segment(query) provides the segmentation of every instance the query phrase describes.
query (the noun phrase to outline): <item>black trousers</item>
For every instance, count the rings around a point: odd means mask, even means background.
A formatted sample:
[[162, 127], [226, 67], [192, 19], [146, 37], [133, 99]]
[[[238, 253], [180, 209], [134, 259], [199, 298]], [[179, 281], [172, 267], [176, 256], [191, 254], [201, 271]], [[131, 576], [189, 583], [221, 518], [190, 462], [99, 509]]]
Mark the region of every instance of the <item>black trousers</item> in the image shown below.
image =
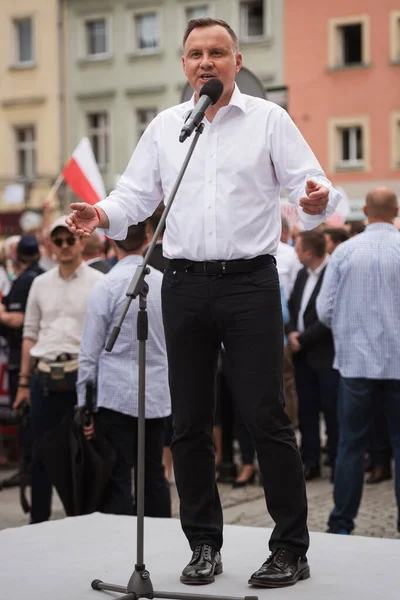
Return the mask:
[[51, 516], [52, 486], [44, 466], [39, 456], [38, 447], [41, 439], [44, 434], [56, 427], [63, 421], [64, 417], [72, 417], [77, 403], [76, 391], [66, 392], [46, 392], [38, 375], [33, 374], [31, 378], [31, 408], [30, 412], [33, 444], [32, 451], [31, 482], [31, 524], [47, 521]]
[[330, 465], [334, 468], [337, 452], [339, 431], [338, 422], [338, 404], [340, 375], [337, 370], [329, 367], [317, 369], [312, 368], [304, 357], [294, 361], [295, 376], [298, 398], [299, 427], [301, 434], [301, 450], [304, 463], [311, 467], [316, 467], [320, 465], [321, 448], [320, 433], [320, 414], [322, 410], [325, 420], [327, 433]]
[[[100, 511], [106, 513], [131, 515], [136, 514], [137, 443], [138, 419], [106, 408], [100, 408], [95, 416], [95, 428], [100, 428], [102, 432], [116, 452], [117, 461], [101, 502]], [[145, 516], [154, 517], [171, 517], [170, 485], [165, 478], [162, 457], [165, 434], [165, 424], [163, 418], [145, 419]], [[135, 502], [132, 497], [132, 468], [135, 472]]]
[[276, 524], [270, 540], [270, 550], [281, 547], [303, 555], [307, 552], [309, 541], [307, 526], [307, 504], [302, 464], [291, 423], [284, 409], [282, 389], [283, 355], [283, 330], [279, 283], [276, 266], [272, 263], [247, 273], [224, 275], [205, 275], [167, 269], [164, 275], [162, 291], [164, 325], [166, 337], [174, 430], [172, 445], [175, 477], [180, 500], [180, 514], [182, 527], [192, 549], [199, 543], [207, 543], [219, 550], [223, 542], [223, 521], [221, 505], [215, 480], [215, 465], [212, 433], [214, 421], [214, 384], [219, 347], [222, 341], [232, 367], [232, 389], [243, 419], [252, 436], [259, 461], [268, 510]]

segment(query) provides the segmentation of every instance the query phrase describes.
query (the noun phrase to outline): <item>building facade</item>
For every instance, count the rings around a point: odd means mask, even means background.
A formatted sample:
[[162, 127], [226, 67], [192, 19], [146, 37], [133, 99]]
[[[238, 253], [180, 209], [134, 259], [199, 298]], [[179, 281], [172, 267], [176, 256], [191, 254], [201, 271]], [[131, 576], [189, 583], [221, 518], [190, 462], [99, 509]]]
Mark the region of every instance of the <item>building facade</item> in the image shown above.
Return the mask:
[[18, 216], [23, 209], [40, 207], [49, 190], [60, 172], [64, 159], [63, 83], [62, 52], [62, 0], [18, 0], [1, 0], [0, 5], [0, 140], [0, 209], [4, 235], [4, 223], [10, 222], [10, 215]]
[[375, 186], [388, 186], [400, 196], [400, 6], [398, 0], [337, 0], [333, 2], [321, 2], [317, 0], [285, 0], [285, 80], [288, 90], [288, 108], [292, 117], [313, 149], [330, 179], [345, 190], [352, 206], [353, 216], [359, 216], [367, 192]]
[[83, 136], [87, 135], [91, 140], [95, 155], [108, 190], [114, 186], [116, 179], [123, 171], [145, 127], [158, 112], [181, 101], [184, 96], [186, 83], [181, 64], [182, 38], [187, 21], [193, 17], [210, 16], [226, 19], [238, 34], [246, 68], [242, 75], [261, 89], [271, 89], [271, 97], [280, 95], [283, 84], [283, 5], [281, 0], [66, 0], [66, 48], [68, 147], [71, 153]]

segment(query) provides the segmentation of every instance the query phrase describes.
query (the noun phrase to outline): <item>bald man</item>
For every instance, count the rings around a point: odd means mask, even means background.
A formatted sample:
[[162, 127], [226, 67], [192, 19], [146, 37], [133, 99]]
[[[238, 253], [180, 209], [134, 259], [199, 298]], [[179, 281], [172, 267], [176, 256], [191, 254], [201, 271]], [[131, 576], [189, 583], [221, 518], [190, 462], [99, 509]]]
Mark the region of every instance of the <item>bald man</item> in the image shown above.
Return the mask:
[[[375, 412], [374, 404], [378, 399], [382, 402], [387, 419], [395, 463], [396, 476], [395, 481], [397, 504], [400, 508], [400, 260], [400, 235], [393, 223], [398, 213], [398, 199], [392, 191], [385, 188], [376, 188], [367, 195], [364, 211], [369, 223], [364, 232], [342, 243], [334, 252], [328, 264], [320, 293], [317, 299], [317, 311], [320, 320], [332, 329], [336, 353], [334, 365], [341, 374], [339, 401], [339, 446], [336, 464], [334, 487], [334, 508], [328, 519], [329, 533], [350, 534], [353, 529], [361, 499], [363, 484], [363, 461]], [[400, 518], [396, 526], [400, 532]]]
[[104, 248], [104, 240], [98, 231], [94, 231], [92, 234], [84, 239], [85, 243], [82, 256], [88, 265], [97, 270], [103, 273], [107, 273], [111, 267], [105, 259]]

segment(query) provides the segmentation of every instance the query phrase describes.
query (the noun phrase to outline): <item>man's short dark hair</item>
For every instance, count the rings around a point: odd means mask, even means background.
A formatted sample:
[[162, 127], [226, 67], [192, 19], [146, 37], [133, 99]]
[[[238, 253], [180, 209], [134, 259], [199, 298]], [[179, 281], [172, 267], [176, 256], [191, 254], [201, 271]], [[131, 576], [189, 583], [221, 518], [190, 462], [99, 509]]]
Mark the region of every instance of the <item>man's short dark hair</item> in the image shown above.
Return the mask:
[[209, 17], [204, 17], [200, 18], [192, 19], [188, 22], [183, 38], [183, 47], [184, 49], [187, 39], [192, 31], [197, 28], [215, 26], [220, 26], [224, 28], [229, 34], [234, 44], [236, 52], [239, 48], [238, 38], [236, 34], [227, 22], [221, 19], [217, 19]]
[[327, 228], [324, 230], [324, 234], [328, 234], [334, 244], [339, 244], [349, 239], [349, 236], [347, 232], [344, 228]]
[[146, 224], [142, 222], [135, 225], [129, 226], [126, 238], [123, 240], [115, 240], [116, 245], [126, 252], [134, 252], [142, 248], [144, 244], [146, 237]]
[[360, 220], [350, 220], [352, 221], [348, 221], [349, 226], [350, 226], [349, 230], [350, 236], [356, 235], [363, 232], [364, 231], [366, 226], [365, 225], [364, 221]]
[[324, 233], [320, 231], [310, 230], [312, 231], [301, 231], [298, 235], [301, 239], [303, 251], [308, 250], [312, 251], [316, 257], [321, 258], [325, 256], [326, 252], [326, 243]]

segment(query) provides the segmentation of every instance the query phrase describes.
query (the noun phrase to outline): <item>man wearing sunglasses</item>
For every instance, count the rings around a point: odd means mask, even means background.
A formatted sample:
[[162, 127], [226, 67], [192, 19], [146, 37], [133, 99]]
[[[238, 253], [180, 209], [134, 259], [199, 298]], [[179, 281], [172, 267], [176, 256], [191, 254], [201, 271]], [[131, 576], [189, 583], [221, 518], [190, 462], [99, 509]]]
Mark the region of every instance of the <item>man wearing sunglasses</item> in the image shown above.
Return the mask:
[[24, 322], [21, 369], [14, 408], [18, 406], [24, 401], [31, 403], [32, 436], [33, 440], [31, 503], [31, 524], [48, 520], [51, 513], [52, 487], [38, 453], [39, 443], [45, 432], [54, 428], [68, 415], [72, 416], [77, 402], [76, 390], [77, 361], [88, 297], [95, 282], [104, 276], [101, 272], [90, 268], [81, 257], [84, 244], [80, 237], [69, 232], [64, 217], [58, 217], [50, 227], [50, 237], [53, 251], [58, 266], [37, 277], [34, 281], [29, 293]]

